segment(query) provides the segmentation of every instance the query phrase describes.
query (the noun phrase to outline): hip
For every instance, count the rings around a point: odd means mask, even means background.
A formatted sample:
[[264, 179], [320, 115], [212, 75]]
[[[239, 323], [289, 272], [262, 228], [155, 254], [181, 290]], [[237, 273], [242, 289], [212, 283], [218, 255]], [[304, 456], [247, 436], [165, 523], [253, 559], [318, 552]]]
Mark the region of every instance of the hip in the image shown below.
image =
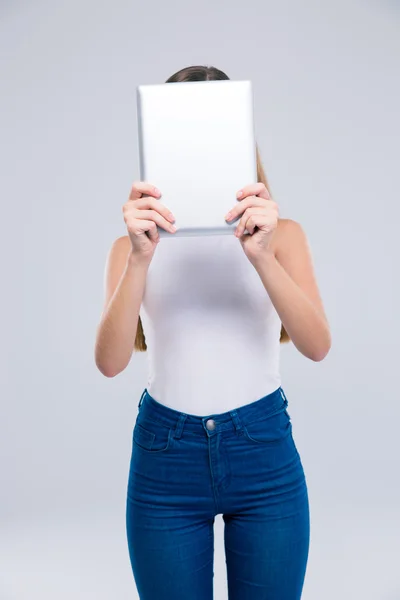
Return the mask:
[[200, 416], [178, 411], [157, 402], [145, 389], [139, 402], [139, 410], [132, 434], [132, 451], [127, 495], [133, 500], [144, 502], [155, 501], [176, 507], [178, 502], [204, 501], [204, 507], [219, 512], [238, 510], [256, 498], [273, 512], [282, 509], [285, 503], [289, 511], [293, 509], [293, 503], [307, 504], [307, 490], [303, 465], [293, 437], [292, 422], [288, 410], [288, 403], [284, 390], [280, 388], [256, 401], [225, 412]]

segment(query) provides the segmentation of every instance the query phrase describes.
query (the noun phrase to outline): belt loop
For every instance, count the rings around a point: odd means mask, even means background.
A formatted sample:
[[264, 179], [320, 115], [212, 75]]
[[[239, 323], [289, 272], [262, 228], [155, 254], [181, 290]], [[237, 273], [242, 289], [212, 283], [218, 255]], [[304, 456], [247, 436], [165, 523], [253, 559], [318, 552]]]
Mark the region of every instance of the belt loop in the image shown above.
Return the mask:
[[286, 406], [288, 405], [288, 401], [286, 396], [281, 386], [279, 389], [282, 397], [285, 403], [285, 407]]
[[230, 415], [234, 423], [235, 428], [236, 430], [240, 430], [242, 429], [242, 425], [239, 417], [235, 409], [234, 411], [230, 411]]
[[138, 404], [138, 408], [140, 408], [140, 406], [141, 406], [145, 395], [147, 391], [147, 389], [145, 388], [141, 396]]
[[181, 413], [178, 419], [178, 421], [174, 432], [173, 437], [179, 439], [181, 436], [184, 424], [187, 417], [186, 413]]

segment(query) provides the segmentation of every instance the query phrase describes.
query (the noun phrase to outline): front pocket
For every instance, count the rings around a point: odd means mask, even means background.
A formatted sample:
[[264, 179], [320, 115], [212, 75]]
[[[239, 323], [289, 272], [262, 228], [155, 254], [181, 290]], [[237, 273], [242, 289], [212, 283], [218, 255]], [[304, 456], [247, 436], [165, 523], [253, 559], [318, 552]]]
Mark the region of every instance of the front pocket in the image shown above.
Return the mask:
[[252, 442], [262, 444], [272, 444], [280, 442], [288, 436], [291, 432], [292, 426], [290, 416], [286, 409], [284, 409], [266, 418], [253, 421], [243, 426], [244, 434], [247, 439]]
[[133, 440], [137, 446], [151, 453], [162, 452], [166, 451], [170, 444], [172, 430], [164, 426], [153, 421], [145, 420], [147, 421], [141, 423], [137, 422], [134, 427], [133, 434]]

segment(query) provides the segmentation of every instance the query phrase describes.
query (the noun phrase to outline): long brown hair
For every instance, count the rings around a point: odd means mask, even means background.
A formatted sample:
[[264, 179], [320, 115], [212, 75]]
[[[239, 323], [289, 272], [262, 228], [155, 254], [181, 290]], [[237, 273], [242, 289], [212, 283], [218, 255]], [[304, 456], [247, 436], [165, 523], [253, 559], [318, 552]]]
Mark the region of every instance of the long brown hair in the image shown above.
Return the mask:
[[[223, 71], [211, 66], [190, 66], [180, 70], [168, 78], [165, 83], [196, 81], [229, 80], [230, 79]], [[140, 316], [139, 317], [135, 341], [134, 350], [143, 352], [147, 350], [143, 328]], [[257, 178], [259, 182], [264, 183], [272, 198], [272, 196], [265, 171], [263, 167], [258, 147], [256, 143]], [[280, 338], [281, 343], [289, 342], [291, 340], [282, 324]]]

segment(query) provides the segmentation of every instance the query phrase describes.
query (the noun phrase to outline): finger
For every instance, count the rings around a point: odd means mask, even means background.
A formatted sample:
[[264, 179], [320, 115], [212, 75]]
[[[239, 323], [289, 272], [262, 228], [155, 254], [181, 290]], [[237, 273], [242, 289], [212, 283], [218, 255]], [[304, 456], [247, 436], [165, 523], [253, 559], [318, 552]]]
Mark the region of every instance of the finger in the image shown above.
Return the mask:
[[174, 216], [167, 207], [158, 200], [154, 198], [148, 197], [144, 197], [135, 201], [135, 208], [141, 209], [151, 209], [155, 211], [161, 215], [167, 220], [172, 222], [175, 220]]
[[133, 214], [136, 219], [152, 220], [159, 226], [168, 231], [172, 233], [176, 232], [176, 228], [161, 215], [157, 211], [153, 210], [148, 210], [138, 209], [140, 210], [135, 210]]
[[258, 197], [253, 195], [246, 198], [240, 202], [238, 202], [224, 218], [228, 221], [232, 221], [240, 215], [244, 213], [244, 211], [248, 209], [253, 206], [265, 207], [265, 199]]
[[264, 183], [260, 182], [254, 184], [250, 184], [238, 191], [237, 196], [238, 199], [243, 199], [250, 195], [255, 195], [265, 199], [270, 199], [270, 195]]
[[147, 230], [149, 238], [155, 243], [158, 243], [159, 239], [159, 233], [157, 229], [156, 223], [153, 221], [148, 221], [149, 227]]
[[261, 208], [251, 208], [246, 210], [235, 230], [235, 234], [238, 238], [243, 234], [245, 230], [252, 234], [256, 225], [257, 227], [259, 222], [260, 224], [263, 217], [268, 220], [265, 209]]
[[129, 200], [136, 200], [140, 198], [145, 194], [156, 197], [157, 198], [161, 196], [161, 192], [153, 185], [147, 182], [137, 181], [133, 183], [129, 196]]
[[159, 239], [159, 234], [157, 230], [157, 226], [155, 222], [150, 220], [135, 220], [133, 225], [128, 225], [128, 230], [138, 236], [142, 235], [146, 235], [146, 231], [148, 233], [148, 237], [155, 242]]
[[[269, 217], [265, 215], [251, 215], [247, 221], [245, 227], [249, 234], [249, 235], [253, 235], [256, 227], [260, 230], [268, 232], [273, 230], [273, 225]], [[238, 234], [237, 237], [241, 237], [244, 233], [244, 229], [243, 232]]]

